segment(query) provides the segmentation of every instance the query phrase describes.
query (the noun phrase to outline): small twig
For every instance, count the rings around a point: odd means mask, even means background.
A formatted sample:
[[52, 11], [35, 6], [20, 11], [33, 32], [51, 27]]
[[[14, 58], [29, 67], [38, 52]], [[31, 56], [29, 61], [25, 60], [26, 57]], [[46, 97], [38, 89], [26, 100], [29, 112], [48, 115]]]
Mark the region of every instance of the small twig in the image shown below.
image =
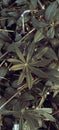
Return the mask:
[[35, 28], [34, 28], [26, 34], [19, 42], [21, 42], [29, 35], [34, 31], [35, 31]]
[[0, 68], [5, 62], [5, 60], [3, 60], [0, 65]]
[[52, 115], [54, 116], [55, 115], [59, 113], [59, 110], [56, 110]]
[[0, 58], [1, 59], [9, 53], [7, 52], [5, 52]]
[[5, 20], [7, 20], [9, 17], [4, 18], [0, 17], [0, 21]]
[[38, 10], [25, 10], [21, 15], [22, 20], [21, 18], [22, 22], [22, 28], [24, 34], [25, 32], [25, 22], [24, 17], [26, 13], [29, 13], [34, 11], [35, 12]]
[[13, 30], [1, 29], [0, 28], [0, 32], [15, 32]]
[[24, 23], [25, 25], [24, 16], [25, 14], [31, 12], [31, 10], [26, 10], [21, 14], [22, 22], [22, 29], [24, 34], [25, 32], [25, 26]]
[[27, 88], [27, 84], [25, 84], [19, 88], [16, 93], [3, 104], [0, 108], [0, 110], [4, 107], [15, 97], [26, 88]]
[[38, 2], [40, 6], [42, 9], [43, 11], [45, 9], [45, 5], [41, 5], [43, 4], [39, 1], [41, 0], [38, 0]]

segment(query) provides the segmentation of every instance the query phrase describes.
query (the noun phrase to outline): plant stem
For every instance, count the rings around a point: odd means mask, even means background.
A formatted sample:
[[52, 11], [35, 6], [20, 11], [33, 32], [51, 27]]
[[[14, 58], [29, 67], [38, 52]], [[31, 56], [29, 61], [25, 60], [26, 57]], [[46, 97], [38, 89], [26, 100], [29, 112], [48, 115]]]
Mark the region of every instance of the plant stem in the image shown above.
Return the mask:
[[4, 107], [15, 97], [26, 88], [27, 88], [27, 84], [25, 84], [21, 86], [14, 95], [5, 102], [0, 108], [0, 110]]
[[5, 52], [0, 58], [1, 59], [9, 53], [7, 52]]
[[15, 32], [13, 30], [1, 29], [0, 28], [0, 32]]
[[59, 113], [59, 110], [56, 110], [52, 115], [54, 116], [55, 115]]

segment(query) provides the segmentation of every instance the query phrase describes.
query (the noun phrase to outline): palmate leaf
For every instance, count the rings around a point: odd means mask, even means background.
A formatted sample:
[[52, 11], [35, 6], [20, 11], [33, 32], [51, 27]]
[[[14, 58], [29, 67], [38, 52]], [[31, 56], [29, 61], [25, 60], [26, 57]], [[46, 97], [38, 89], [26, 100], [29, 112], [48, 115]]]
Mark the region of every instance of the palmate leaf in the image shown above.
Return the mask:
[[9, 70], [14, 70], [14, 71], [23, 69], [24, 68], [24, 64], [15, 64], [17, 65], [13, 65]]
[[46, 78], [44, 79], [48, 78], [47, 74], [40, 69], [32, 66], [30, 66], [31, 72], [40, 78]]
[[37, 130], [38, 127], [39, 129], [39, 125], [37, 116], [37, 114], [35, 118], [35, 116], [32, 110], [31, 112], [30, 110], [28, 111], [26, 110], [23, 116], [24, 116], [24, 118], [28, 124], [30, 129], [31, 130]]
[[29, 89], [33, 87], [32, 86], [33, 82], [31, 73], [29, 69], [27, 67], [26, 70], [26, 78]]
[[22, 83], [25, 77], [25, 68], [24, 68], [21, 73], [18, 80], [18, 85]]
[[[52, 115], [52, 109], [50, 108], [36, 108], [32, 110], [25, 110], [23, 114], [24, 120], [25, 118], [28, 123], [29, 123], [30, 129], [31, 130], [32, 130], [33, 127], [33, 130], [35, 129], [36, 130], [41, 126], [39, 126], [40, 124], [39, 122], [40, 120], [43, 121], [41, 120], [43, 116], [43, 120], [55, 122], [55, 119]], [[42, 125], [42, 122], [41, 123]], [[32, 126], [32, 127], [31, 128], [31, 126]]]
[[18, 56], [21, 61], [25, 63], [25, 59], [22, 53], [18, 47], [16, 45], [15, 47], [17, 56]]

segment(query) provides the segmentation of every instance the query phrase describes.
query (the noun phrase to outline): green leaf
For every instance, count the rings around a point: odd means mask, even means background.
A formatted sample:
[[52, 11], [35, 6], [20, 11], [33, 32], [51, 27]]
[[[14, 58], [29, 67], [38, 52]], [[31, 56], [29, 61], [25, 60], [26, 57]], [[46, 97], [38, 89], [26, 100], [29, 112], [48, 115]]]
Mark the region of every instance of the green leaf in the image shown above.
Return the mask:
[[43, 47], [45, 48], [40, 48], [38, 53], [34, 56], [34, 58], [39, 59], [41, 59], [44, 54], [48, 52], [48, 47]]
[[47, 74], [40, 69], [32, 66], [30, 68], [32, 72], [32, 73], [41, 78], [47, 78]]
[[39, 27], [39, 22], [33, 15], [32, 19], [32, 23], [34, 27], [34, 28], [38, 29]]
[[8, 5], [9, 0], [3, 0], [3, 5]]
[[55, 92], [54, 90], [53, 97], [53, 98], [56, 97], [56, 96], [59, 92], [57, 89]]
[[[16, 18], [18, 16], [17, 12], [10, 11], [9, 14], [8, 12], [9, 17], [15, 17]], [[8, 26], [12, 26], [10, 24], [12, 24], [13, 25], [15, 23], [15, 19], [14, 22], [13, 24], [11, 23], [12, 21], [10, 19]]]
[[[36, 122], [36, 120], [31, 117], [27, 119], [28, 125], [29, 123], [30, 130], [37, 130], [38, 126], [37, 127], [35, 126]], [[38, 123], [37, 122], [37, 124], [38, 124]]]
[[23, 130], [30, 130], [30, 127], [28, 123], [26, 121], [23, 125]]
[[[59, 23], [59, 7], [56, 12], [55, 19], [58, 20]], [[57, 21], [56, 20], [56, 22], [57, 22]]]
[[20, 60], [25, 63], [25, 59], [22, 53], [18, 47], [16, 47], [16, 53]]
[[52, 108], [39, 108], [39, 110], [43, 111], [45, 113], [46, 112], [51, 114], [52, 112]]
[[4, 110], [0, 110], [0, 115], [10, 115], [16, 112], [16, 111]]
[[13, 41], [13, 43], [8, 45], [7, 50], [9, 52], [15, 52], [15, 47], [17, 43], [17, 47], [19, 47], [21, 44], [21, 42], [16, 42], [14, 43]]
[[1, 67], [0, 70], [0, 79], [3, 79], [5, 76], [7, 72], [7, 69], [3, 67]]
[[47, 32], [47, 37], [50, 38], [54, 38], [55, 32], [54, 28], [52, 26]]
[[59, 39], [55, 38], [51, 39], [52, 48], [53, 47], [58, 47], [59, 45]]
[[50, 61], [52, 60], [48, 59], [43, 58], [45, 59], [42, 58], [41, 60], [33, 61], [30, 63], [30, 65], [38, 67], [44, 67], [50, 64], [52, 62]]
[[19, 123], [20, 125], [20, 130], [23, 130], [24, 120], [23, 121], [23, 116], [21, 114]]
[[34, 96], [31, 95], [30, 92], [25, 92], [24, 94], [23, 92], [22, 98], [24, 102], [27, 101], [29, 101], [34, 100]]
[[15, 58], [10, 58], [6, 61], [10, 62], [15, 63], [23, 63], [21, 61]]
[[36, 8], [37, 4], [37, 0], [30, 0], [31, 3], [34, 8]]
[[24, 112], [24, 117], [29, 125], [30, 129], [31, 130], [37, 130], [37, 129], [39, 126], [38, 122], [38, 118], [36, 116], [35, 118], [34, 112], [29, 110], [29, 111], [26, 110], [25, 114]]
[[43, 39], [44, 38], [43, 31], [41, 30], [39, 30], [35, 33], [34, 40], [35, 43]]
[[59, 71], [55, 70], [57, 69], [52, 69], [50, 70], [49, 68], [48, 75], [56, 76], [54, 77], [59, 78]]
[[3, 32], [0, 32], [0, 39], [4, 41], [5, 42], [9, 42], [10, 43], [12, 41], [8, 34], [9, 33], [5, 31], [1, 31]]
[[51, 21], [54, 17], [56, 13], [57, 7], [57, 2], [54, 2], [48, 6], [45, 13], [45, 17], [46, 19]]
[[33, 26], [37, 29], [47, 27], [48, 25], [49, 24], [44, 21], [38, 21], [33, 15], [32, 20]]
[[51, 86], [51, 90], [53, 91], [53, 97], [55, 97], [59, 92], [59, 85], [57, 84]]
[[23, 0], [16, 0], [16, 2], [19, 6], [20, 5], [25, 1]]
[[38, 114], [38, 111], [41, 115], [42, 116], [43, 116], [47, 119], [44, 119], [48, 121], [49, 120], [55, 122], [55, 118], [51, 115], [52, 111], [52, 109], [50, 108], [39, 108], [36, 110]]
[[54, 85], [50, 87], [52, 88], [50, 89], [55, 90], [59, 90], [59, 85], [57, 84]]
[[47, 113], [44, 113], [44, 115], [46, 119], [44, 120], [55, 122], [56, 121], [54, 117], [51, 115]]
[[9, 70], [16, 70], [14, 71], [19, 70], [20, 70], [24, 68], [24, 64], [15, 64], [17, 65], [13, 65]]
[[2, 48], [4, 44], [3, 40], [0, 40], [0, 51], [1, 49]]
[[59, 4], [59, 0], [55, 0], [58, 2]]
[[57, 57], [57, 56], [53, 49], [49, 47], [48, 50], [45, 55], [47, 58], [58, 60]]
[[33, 54], [35, 49], [35, 43], [34, 42], [32, 43], [31, 44], [28, 48], [29, 50], [28, 49], [27, 59], [26, 59], [28, 63], [32, 57]]
[[25, 69], [24, 68], [20, 75], [18, 81], [18, 85], [22, 83], [25, 77], [25, 71], [24, 73]]
[[33, 81], [32, 80], [32, 76], [30, 71], [27, 67], [26, 69], [26, 78], [29, 90], [31, 88], [32, 88]]

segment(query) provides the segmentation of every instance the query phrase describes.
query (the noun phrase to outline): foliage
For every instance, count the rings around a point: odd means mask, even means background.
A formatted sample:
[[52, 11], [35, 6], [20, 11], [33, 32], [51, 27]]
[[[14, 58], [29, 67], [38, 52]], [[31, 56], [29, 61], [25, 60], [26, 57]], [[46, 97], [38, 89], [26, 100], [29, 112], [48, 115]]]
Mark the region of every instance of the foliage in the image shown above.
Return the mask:
[[49, 130], [53, 129], [58, 130], [59, 128], [59, 123], [58, 125], [59, 119], [59, 0], [49, 0], [45, 1], [41, 0], [0, 0], [0, 119], [1, 117], [0, 126], [2, 130], [16, 129], [14, 124], [19, 124], [18, 126], [20, 130]]

